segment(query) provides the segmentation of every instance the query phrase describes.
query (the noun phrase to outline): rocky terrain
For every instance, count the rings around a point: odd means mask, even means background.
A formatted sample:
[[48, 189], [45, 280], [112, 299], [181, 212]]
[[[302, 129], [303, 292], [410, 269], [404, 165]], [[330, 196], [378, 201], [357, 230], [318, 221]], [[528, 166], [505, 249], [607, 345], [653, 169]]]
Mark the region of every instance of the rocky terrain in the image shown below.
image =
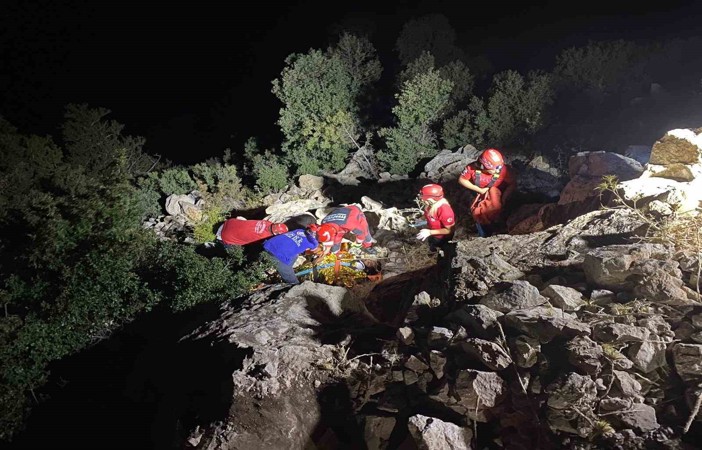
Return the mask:
[[[365, 262], [383, 276], [361, 281], [349, 288], [307, 281], [295, 286], [270, 282], [245, 296], [208, 304], [175, 316], [156, 311], [84, 353], [52, 366], [53, 400], [36, 408], [31, 436], [15, 448], [40, 448], [48, 441], [71, 442], [74, 448], [99, 448], [105, 441], [122, 448], [239, 449], [698, 449], [702, 433], [702, 301], [700, 294], [702, 233], [699, 206], [702, 195], [702, 130], [672, 130], [648, 148], [580, 153], [561, 163], [539, 155], [513, 157], [509, 162], [520, 173], [517, 197], [500, 235], [477, 239], [467, 208], [471, 196], [454, 182], [463, 168], [479, 152], [471, 146], [439, 152], [416, 178], [388, 176], [369, 168], [361, 150], [342, 173], [300, 177], [291, 189], [271, 196], [260, 210], [239, 212], [299, 226], [320, 219], [335, 205], [357, 202], [368, 216], [380, 256]], [[441, 182], [458, 217], [454, 243], [443, 253], [431, 256], [410, 222], [420, 214], [413, 196], [427, 181]], [[207, 209], [197, 191], [167, 199], [166, 213], [143, 224], [164, 238], [192, 245], [191, 228]]]
[[[270, 285], [245, 298], [224, 302], [216, 316], [181, 338], [183, 342], [199, 342], [240, 355], [222, 380], [226, 407], [204, 421], [196, 406], [190, 404], [181, 437], [182, 447], [203, 449], [344, 448], [391, 449], [600, 449], [694, 449], [702, 433], [702, 305], [699, 291], [701, 247], [674, 245], [673, 239], [652, 239], [655, 220], [683, 213], [693, 216], [700, 200], [699, 173], [702, 162], [700, 130], [673, 130], [654, 144], [648, 165], [618, 153], [600, 152], [574, 155], [557, 200], [523, 205], [507, 221], [512, 233], [479, 240], [460, 228], [452, 248], [427, 264], [418, 264], [418, 252], [407, 252], [407, 246], [416, 246], [402, 217], [407, 212], [364, 196], [362, 204], [374, 221], [379, 246], [385, 249], [384, 278], [348, 289], [306, 281], [299, 286]], [[438, 155], [445, 163], [428, 164], [424, 178], [449, 183], [472, 154], [465, 149]], [[617, 202], [593, 189], [605, 175], [618, 175], [618, 197], [637, 207], [615, 207]], [[539, 161], [525, 161], [522, 171], [537, 171], [545, 182], [560, 179]], [[527, 177], [521, 192], [539, 191], [537, 177]], [[282, 214], [289, 216], [310, 210], [309, 203]], [[302, 191], [322, 192], [324, 183], [308, 188]], [[315, 193], [319, 208], [329, 205]]]

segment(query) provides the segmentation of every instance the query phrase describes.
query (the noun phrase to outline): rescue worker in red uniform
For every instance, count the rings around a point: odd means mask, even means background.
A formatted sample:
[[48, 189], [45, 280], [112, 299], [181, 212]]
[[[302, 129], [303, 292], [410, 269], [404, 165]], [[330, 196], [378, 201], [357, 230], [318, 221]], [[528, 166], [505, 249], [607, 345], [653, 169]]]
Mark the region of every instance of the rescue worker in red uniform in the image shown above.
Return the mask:
[[283, 223], [276, 223], [266, 220], [248, 220], [241, 218], [234, 218], [225, 220], [216, 233], [217, 240], [222, 243], [225, 248], [236, 245], [243, 246], [275, 235], [279, 235], [288, 232], [288, 227]]
[[450, 240], [454, 236], [455, 216], [453, 209], [445, 198], [443, 188], [437, 184], [427, 184], [421, 188], [418, 197], [424, 206], [424, 216], [426, 220], [427, 228], [420, 230], [416, 238], [423, 241], [427, 240], [429, 245], [430, 251], [434, 252], [438, 248], [443, 248]]
[[459, 184], [477, 194], [471, 206], [471, 212], [476, 225], [479, 236], [484, 237], [491, 236], [494, 232], [497, 224], [502, 220], [504, 205], [516, 187], [516, 181], [512, 169], [504, 163], [503, 155], [496, 149], [491, 148], [482, 152], [477, 161], [473, 162], [466, 166], [458, 180]]
[[311, 231], [316, 231], [316, 235], [318, 240], [323, 246], [324, 251], [322, 257], [332, 253], [336, 253], [340, 250], [342, 240], [347, 233], [352, 233], [356, 240], [355, 244], [361, 246], [363, 251], [368, 254], [376, 254], [375, 249], [371, 248], [374, 242], [369, 230], [369, 226], [366, 218], [362, 210], [357, 205], [349, 205], [334, 209], [322, 219], [320, 226], [315, 225], [310, 227]]

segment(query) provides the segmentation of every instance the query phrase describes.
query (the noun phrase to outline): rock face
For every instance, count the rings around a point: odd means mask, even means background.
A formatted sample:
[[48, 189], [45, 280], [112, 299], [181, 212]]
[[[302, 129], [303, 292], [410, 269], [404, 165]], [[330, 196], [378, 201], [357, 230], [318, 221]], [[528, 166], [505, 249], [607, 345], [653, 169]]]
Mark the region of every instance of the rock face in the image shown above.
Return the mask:
[[260, 449], [267, 448], [304, 448], [321, 417], [315, 384], [325, 381], [329, 374], [318, 370], [316, 366], [343, 364], [336, 359], [333, 345], [323, 345], [316, 336], [321, 327], [330, 326], [348, 316], [357, 317], [360, 323], [373, 321], [363, 304], [352, 298], [345, 288], [305, 282], [289, 289], [284, 285], [277, 285], [255, 293], [240, 306], [223, 304], [221, 318], [204, 326], [187, 338], [227, 340], [234, 349], [246, 349], [249, 353], [241, 367], [232, 373], [234, 395], [226, 424], [216, 426], [202, 437], [200, 448]]
[[[675, 253], [660, 245], [627, 243], [618, 225], [626, 213], [602, 211], [547, 232], [523, 236], [499, 236], [481, 241], [482, 246], [459, 245], [446, 263], [451, 270], [449, 297], [438, 297], [423, 291], [413, 297], [423, 308], [406, 309], [409, 319], [387, 328], [368, 313], [362, 300], [345, 289], [307, 282], [291, 288], [283, 284], [258, 291], [238, 306], [223, 304], [221, 316], [187, 338], [223, 340], [248, 355], [232, 374], [233, 395], [227, 418], [221, 423], [202, 424], [191, 440], [200, 448], [303, 448], [311, 442], [320, 449], [351, 445], [385, 450], [410, 445], [417, 448], [476, 448], [473, 422], [481, 423], [480, 433], [502, 440], [508, 448], [560, 448], [567, 442], [595, 442], [605, 448], [615, 443], [625, 449], [657, 445], [657, 438], [679, 443], [679, 436], [661, 429], [662, 418], [686, 421], [684, 405], [672, 412], [666, 405], [685, 401], [666, 397], [678, 380], [658, 374], [674, 371], [693, 397], [702, 378], [699, 361], [702, 346], [692, 339], [702, 328], [702, 309], [694, 304], [681, 304], [657, 297], [654, 281], [663, 273], [675, 280], [694, 267], [687, 259], [674, 260]], [[597, 239], [582, 239], [594, 230], [613, 230], [623, 243], [599, 246]], [[333, 386], [335, 406], [348, 395], [348, 409], [331, 413], [320, 399]], [[344, 328], [349, 335], [331, 341], [323, 337], [326, 330]], [[383, 339], [364, 339], [361, 329], [382, 333]], [[649, 300], [633, 295], [642, 286], [650, 286]], [[673, 327], [687, 330], [683, 342], [677, 342]], [[397, 276], [409, 287], [417, 280]], [[347, 417], [346, 424], [335, 423], [335, 417]], [[476, 284], [475, 274], [482, 276], [482, 284]]]
[[[540, 209], [542, 230], [525, 234], [459, 240], [436, 259], [436, 265], [402, 273], [401, 265], [391, 266], [395, 272], [368, 293], [306, 282], [296, 287], [274, 286], [252, 294], [236, 307], [224, 303], [220, 316], [187, 338], [218, 339], [247, 354], [241, 365], [232, 371], [233, 396], [227, 417], [218, 423], [200, 423], [196, 448], [370, 448], [473, 449], [498, 441], [507, 449], [685, 448], [682, 429], [690, 418], [693, 427], [702, 427], [690, 417], [702, 385], [702, 306], [694, 285], [699, 256], [677, 252], [668, 245], [640, 242], [648, 227], [638, 214], [627, 209], [576, 211], [593, 200], [588, 185], [611, 171], [634, 182], [645, 170], [638, 161], [605, 152], [578, 153], [569, 166], [572, 183], [547, 214]], [[691, 174], [699, 159], [698, 131], [688, 130], [664, 138], [654, 146], [647, 172], [655, 165], [687, 164]], [[425, 167], [434, 177], [451, 177], [469, 155], [448, 152]], [[401, 214], [366, 197], [363, 207], [376, 210], [388, 232], [407, 232]], [[547, 215], [562, 207], [573, 215], [569, 221], [548, 226]], [[333, 401], [323, 401], [331, 391]]]

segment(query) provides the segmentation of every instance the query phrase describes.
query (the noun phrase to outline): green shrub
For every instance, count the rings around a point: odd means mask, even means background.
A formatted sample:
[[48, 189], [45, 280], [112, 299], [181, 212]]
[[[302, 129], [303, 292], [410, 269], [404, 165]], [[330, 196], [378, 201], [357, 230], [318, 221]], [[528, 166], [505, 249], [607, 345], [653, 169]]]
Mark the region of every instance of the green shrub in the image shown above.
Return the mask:
[[[290, 178], [287, 166], [281, 159], [270, 150], [260, 151], [255, 138], [249, 138], [245, 144], [244, 155], [246, 172], [253, 177], [256, 187], [264, 194], [281, 191], [287, 188], [290, 182]], [[313, 173], [306, 170], [316, 171], [320, 167], [316, 165], [308, 165], [307, 158], [303, 156], [302, 160], [298, 160], [295, 164], [301, 173]]]
[[145, 140], [141, 137], [126, 136], [122, 134], [124, 125], [112, 120], [104, 119], [112, 112], [104, 108], [91, 108], [86, 104], [70, 104], [66, 106], [65, 120], [62, 126], [63, 139], [67, 153], [69, 164], [89, 168], [94, 176], [102, 178], [116, 176], [132, 176], [145, 173], [154, 168], [160, 158], [152, 158], [142, 150]]
[[358, 138], [357, 126], [358, 120], [355, 99], [358, 94], [359, 86], [348, 71], [346, 63], [336, 54], [325, 54], [317, 50], [311, 50], [306, 54], [290, 55], [286, 60], [286, 66], [279, 79], [273, 80], [273, 92], [283, 104], [278, 122], [285, 138], [283, 149], [292, 167], [296, 167], [298, 162], [304, 160], [316, 162], [315, 167], [296, 170], [299, 173], [316, 173], [320, 170], [328, 170], [335, 171], [341, 169], [353, 144], [353, 140]]
[[557, 57], [554, 72], [561, 87], [589, 91], [595, 94], [609, 94], [625, 89], [628, 85], [630, 90], [635, 90], [648, 82], [645, 72], [645, 65], [649, 56], [647, 49], [633, 42], [621, 40], [613, 41], [590, 41], [587, 45], [580, 47], [573, 47], [563, 50]]
[[477, 97], [472, 97], [467, 109], [459, 111], [457, 114], [444, 121], [441, 133], [441, 139], [445, 148], [453, 149], [468, 144], [474, 145], [477, 148], [482, 148], [486, 146], [486, 132], [489, 125], [489, 120], [482, 101]]
[[423, 52], [427, 52], [434, 56], [439, 67], [452, 61], [464, 59], [464, 52], [455, 45], [456, 33], [446, 17], [441, 14], [429, 14], [415, 19], [410, 20], [404, 24], [396, 42], [396, 47], [402, 66], [407, 66]]
[[550, 75], [537, 71], [529, 72], [525, 77], [512, 70], [498, 73], [493, 80], [486, 106], [488, 118], [487, 137], [492, 146], [505, 146], [510, 144], [527, 142], [536, 132], [542, 129], [547, 122], [546, 116], [548, 111], [548, 107], [553, 103], [554, 94]]
[[234, 298], [245, 292], [258, 281], [249, 279], [238, 271], [234, 272], [231, 266], [236, 267], [242, 260], [237, 260], [235, 254], [226, 259], [218, 258], [209, 259], [196, 253], [192, 247], [186, 247], [168, 242], [162, 242], [159, 246], [152, 270], [155, 275], [154, 280], [157, 285], [158, 290], [163, 292], [163, 296], [174, 311], [182, 311], [202, 303]]
[[177, 167], [175, 168], [169, 168], [158, 174], [152, 175], [157, 178], [159, 189], [167, 196], [174, 194], [180, 195], [187, 194], [198, 188], [197, 185], [186, 168]]
[[210, 242], [215, 240], [216, 237], [214, 227], [226, 219], [226, 213], [221, 210], [219, 206], [212, 206], [204, 210], [202, 220], [195, 225], [193, 230], [194, 238], [198, 243]]
[[438, 152], [436, 138], [431, 126], [445, 114], [445, 109], [449, 103], [450, 94], [453, 86], [451, 82], [441, 78], [438, 71], [432, 69], [427, 72], [418, 76], [404, 84], [401, 92], [397, 95], [398, 105], [393, 108], [398, 124], [393, 128], [384, 128], [379, 131], [379, 136], [385, 140], [386, 150], [378, 152], [378, 159], [389, 172], [396, 174], [408, 174], [422, 158], [434, 156]]

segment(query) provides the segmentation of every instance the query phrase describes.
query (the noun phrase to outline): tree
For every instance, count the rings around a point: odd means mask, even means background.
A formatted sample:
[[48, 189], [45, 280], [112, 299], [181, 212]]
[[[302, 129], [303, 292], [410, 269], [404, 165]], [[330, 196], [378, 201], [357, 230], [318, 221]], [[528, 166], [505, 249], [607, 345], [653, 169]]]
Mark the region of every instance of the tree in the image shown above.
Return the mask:
[[396, 48], [402, 65], [406, 66], [419, 57], [425, 51], [434, 56], [437, 65], [442, 66], [452, 61], [465, 58], [462, 50], [455, 45], [456, 35], [455, 31], [445, 16], [441, 14], [430, 14], [411, 20], [404, 24], [396, 43]]
[[494, 77], [486, 105], [488, 119], [487, 138], [491, 145], [502, 146], [518, 142], [523, 143], [532, 136], [544, 126], [548, 106], [552, 104], [554, 95], [551, 85], [551, 77], [546, 73], [535, 71], [528, 73], [526, 78], [515, 71], [510, 70], [498, 74]]
[[125, 126], [113, 120], [106, 120], [105, 117], [110, 114], [110, 110], [103, 108], [91, 108], [86, 104], [70, 104], [66, 106], [65, 121], [62, 127], [64, 145], [67, 151], [68, 162], [75, 166], [90, 167], [92, 172], [101, 176], [129, 176], [147, 172], [154, 168], [159, 158], [152, 159], [142, 151], [145, 140], [141, 137], [124, 136], [122, 132]]
[[298, 168], [297, 172], [315, 174], [321, 170], [337, 170], [342, 168], [354, 141], [359, 136], [356, 97], [358, 90], [358, 85], [348, 70], [346, 63], [337, 54], [327, 55], [318, 50], [311, 50], [306, 54], [292, 54], [286, 60], [286, 65], [280, 77], [273, 81], [273, 92], [283, 104], [278, 122], [285, 138], [283, 149], [291, 165]]
[[645, 49], [632, 42], [621, 40], [614, 41], [590, 41], [585, 47], [573, 47], [563, 50], [557, 57], [554, 72], [562, 88], [572, 88], [591, 92], [598, 95], [614, 93], [628, 87], [635, 89], [647, 80], [644, 73], [647, 54]]
[[473, 96], [470, 101], [467, 109], [461, 110], [453, 116], [445, 120], [441, 132], [441, 140], [445, 148], [453, 149], [470, 143], [477, 148], [486, 147], [486, 132], [489, 125], [489, 119], [483, 102], [479, 97]]
[[431, 69], [429, 71], [405, 82], [401, 91], [396, 97], [399, 104], [392, 109], [397, 119], [397, 127], [384, 128], [379, 131], [379, 135], [385, 139], [387, 149], [379, 153], [378, 158], [392, 174], [406, 174], [413, 170], [417, 163], [423, 158], [432, 156], [437, 153], [436, 133], [431, 128], [439, 119], [445, 115], [453, 86], [450, 81], [442, 79], [438, 71]]
[[351, 77], [355, 86], [353, 90], [359, 93], [379, 80], [382, 73], [382, 66], [377, 56], [377, 51], [371, 42], [365, 37], [355, 35], [344, 31], [340, 36], [339, 40], [336, 46], [331, 47], [326, 51], [329, 57], [337, 56], [342, 61]]
[[[118, 328], [162, 302], [178, 312], [196, 304], [240, 295], [258, 281], [259, 268], [243, 264], [241, 256], [209, 259], [197, 254], [192, 247], [157, 240], [153, 233], [142, 228], [141, 221], [143, 214], [140, 191], [129, 176], [113, 176], [117, 164], [105, 164], [102, 173], [80, 164], [94, 162], [92, 156], [82, 150], [92, 148], [105, 150], [106, 157], [112, 154], [100, 139], [109, 138], [113, 142], [124, 142], [120, 134], [110, 136], [100, 118], [85, 128], [64, 124], [75, 150], [68, 155], [48, 137], [24, 136], [8, 123], [0, 118], [0, 185], [0, 299], [4, 312], [0, 317], [0, 440], [9, 440], [20, 428], [37, 398], [34, 394], [47, 380], [47, 367], [53, 361], [63, 358], [107, 337]], [[191, 169], [198, 183], [214, 183], [213, 195], [242, 191], [234, 166], [204, 164]]]
[[[451, 81], [453, 85], [449, 103], [446, 108], [447, 112], [450, 113], [470, 95], [474, 87], [474, 78], [469, 69], [461, 60], [454, 60], [443, 66], [438, 69], [440, 76], [445, 80]], [[435, 60], [432, 54], [424, 50], [415, 60], [411, 61], [403, 71], [398, 75], [398, 83], [399, 85], [431, 70], [436, 69]]]

